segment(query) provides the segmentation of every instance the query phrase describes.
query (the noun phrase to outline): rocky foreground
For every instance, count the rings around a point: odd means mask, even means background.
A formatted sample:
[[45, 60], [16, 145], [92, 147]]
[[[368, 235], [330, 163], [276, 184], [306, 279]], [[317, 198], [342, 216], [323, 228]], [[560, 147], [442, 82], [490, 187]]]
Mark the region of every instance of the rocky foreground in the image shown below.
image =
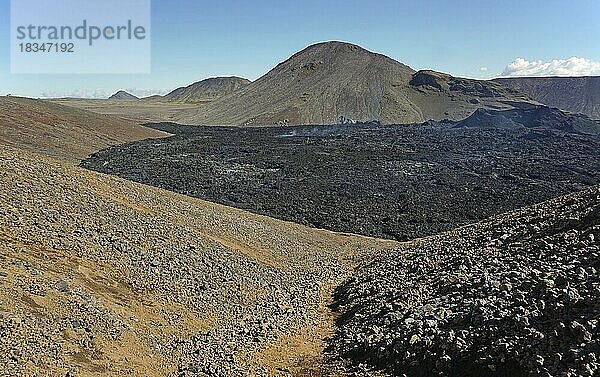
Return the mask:
[[75, 164], [87, 154], [111, 144], [166, 135], [121, 119], [27, 99], [7, 98], [0, 101], [0, 267], [0, 375], [16, 376], [51, 375], [137, 375], [142, 376], [199, 375], [211, 376], [319, 374], [327, 365], [323, 350], [335, 326], [330, 308], [333, 289], [349, 276], [354, 267], [377, 250], [399, 247], [397, 243], [310, 229], [303, 226], [271, 219], [78, 168]]
[[444, 234], [414, 241], [393, 252], [382, 252], [336, 291], [336, 304], [341, 315], [331, 348], [338, 354], [377, 369], [382, 369], [393, 375], [423, 376], [440, 375], [465, 376], [520, 376], [525, 375], [548, 376], [594, 376], [600, 371], [600, 186], [538, 205], [496, 217], [482, 223], [457, 229]]
[[203, 375], [218, 376], [317, 373], [324, 365], [324, 340], [333, 332], [333, 321], [328, 306], [333, 288], [347, 278], [355, 265], [377, 249], [396, 247], [393, 242], [334, 234], [274, 220], [91, 172], [60, 162], [6, 147], [0, 151], [0, 361], [3, 374], [14, 375], [120, 375], [133, 369], [136, 375]]

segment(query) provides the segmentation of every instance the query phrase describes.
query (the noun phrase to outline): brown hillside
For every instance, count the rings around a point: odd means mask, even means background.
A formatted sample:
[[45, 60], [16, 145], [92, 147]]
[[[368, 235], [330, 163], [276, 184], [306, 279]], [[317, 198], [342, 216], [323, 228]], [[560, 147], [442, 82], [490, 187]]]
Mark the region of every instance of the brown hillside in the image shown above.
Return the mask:
[[[454, 78], [448, 75], [432, 72], [416, 72], [411, 68], [384, 55], [373, 53], [353, 44], [338, 42], [327, 42], [311, 46], [297, 53], [257, 80], [231, 94], [198, 109], [184, 111], [174, 118], [181, 123], [198, 124], [217, 124], [258, 125], [283, 123], [296, 124], [325, 124], [336, 123], [342, 118], [363, 121], [376, 120], [386, 123], [409, 123], [442, 118], [461, 119], [478, 107], [511, 108], [510, 103], [524, 101], [525, 97], [514, 94], [496, 83]], [[429, 85], [437, 81], [439, 85]]]
[[194, 83], [186, 87], [182, 87], [175, 90], [162, 97], [167, 100], [196, 103], [210, 102], [234, 92], [250, 83], [250, 80], [237, 77], [218, 77], [214, 78], [211, 78]]
[[378, 250], [397, 247], [398, 243], [316, 230], [179, 195], [167, 191], [85, 170], [73, 165], [93, 150], [135, 139], [165, 135], [112, 116], [105, 116], [41, 101], [16, 98], [0, 99], [0, 340], [0, 364], [4, 375], [66, 375], [89, 376], [121, 375], [140, 376], [195, 375], [204, 370], [225, 375], [273, 375], [282, 369], [294, 374], [315, 374], [323, 367], [325, 339], [333, 333], [333, 317], [329, 308], [332, 289], [350, 274], [353, 267]]
[[62, 159], [73, 161], [78, 161], [94, 151], [116, 144], [153, 137], [163, 137], [168, 134], [141, 126], [131, 120], [109, 115], [101, 115], [87, 111], [40, 100], [12, 97], [0, 97], [0, 143]]

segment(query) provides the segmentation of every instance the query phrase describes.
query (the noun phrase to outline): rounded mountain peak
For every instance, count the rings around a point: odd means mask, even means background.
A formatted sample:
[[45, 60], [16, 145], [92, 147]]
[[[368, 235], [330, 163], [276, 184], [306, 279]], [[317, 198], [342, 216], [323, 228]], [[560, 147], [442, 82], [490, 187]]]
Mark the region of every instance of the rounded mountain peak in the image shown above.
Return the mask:
[[360, 66], [366, 64], [372, 66], [379, 65], [388, 66], [392, 65], [402, 69], [405, 74], [414, 73], [413, 69], [387, 56], [377, 53], [372, 52], [360, 46], [351, 43], [336, 41], [330, 41], [326, 42], [322, 42], [311, 45], [296, 53], [276, 67], [277, 71], [289, 69], [293, 71], [303, 68], [311, 70], [315, 70], [324, 65], [341, 69], [350, 68], [347, 66], [356, 65]]
[[322, 55], [326, 57], [334, 57], [340, 55], [354, 55], [361, 56], [359, 55], [379, 56], [384, 57], [384, 55], [372, 52], [358, 45], [346, 42], [334, 41], [329, 41], [327, 42], [322, 42], [311, 45], [296, 53], [291, 58], [306, 56], [313, 56]]
[[333, 51], [342, 52], [355, 52], [370, 53], [369, 51], [363, 48], [358, 45], [346, 42], [336, 41], [329, 41], [323, 42], [316, 43], [307, 47], [298, 53], [315, 51], [318, 52], [329, 52]]

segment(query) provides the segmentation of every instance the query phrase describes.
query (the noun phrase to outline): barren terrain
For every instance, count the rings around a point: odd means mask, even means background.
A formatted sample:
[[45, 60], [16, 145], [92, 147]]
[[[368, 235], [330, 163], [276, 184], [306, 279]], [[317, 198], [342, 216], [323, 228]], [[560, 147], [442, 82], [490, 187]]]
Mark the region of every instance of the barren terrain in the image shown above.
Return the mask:
[[583, 117], [576, 117], [546, 108], [500, 112], [481, 111], [462, 122], [429, 123], [406, 126], [351, 125], [311, 127], [236, 128], [196, 127], [162, 124], [151, 127], [178, 135], [167, 139], [149, 140], [118, 146], [96, 153], [82, 163], [84, 167], [192, 196], [315, 227], [404, 241], [433, 234], [487, 218], [493, 215], [546, 200], [600, 182], [600, 124]]
[[359, 371], [369, 367], [384, 370], [392, 375], [431, 376], [595, 376], [600, 370], [600, 333], [598, 329], [600, 317], [600, 187], [596, 186], [570, 195], [492, 218], [483, 222], [406, 244], [394, 252], [382, 252], [336, 291], [336, 305], [341, 315], [331, 349], [353, 360]]
[[[61, 152], [58, 145], [45, 146], [45, 138], [36, 138], [37, 152], [31, 140], [12, 138], [10, 144], [3, 142], [0, 154], [0, 179], [3, 190], [0, 195], [0, 359], [5, 375], [65, 374], [88, 375], [124, 374], [143, 375], [185, 375], [296, 374], [304, 370], [316, 372], [326, 365], [323, 353], [326, 337], [333, 333], [333, 320], [329, 307], [332, 291], [356, 265], [377, 250], [398, 247], [393, 242], [321, 231], [244, 212], [77, 168], [70, 160], [83, 151], [70, 151], [71, 143], [85, 145], [84, 141], [66, 133], [63, 137], [65, 158], [54, 158]], [[44, 120], [67, 115], [83, 132], [101, 126], [78, 113], [62, 107], [45, 107]], [[20, 103], [21, 110], [30, 115], [41, 103]], [[33, 133], [42, 128], [22, 124], [17, 129]], [[19, 114], [11, 109], [11, 122], [22, 122]], [[54, 122], [44, 125], [52, 130]]]
[[45, 101], [14, 97], [0, 97], [0, 143], [63, 160], [78, 161], [93, 152], [111, 145], [148, 138], [164, 137], [168, 134], [141, 126], [133, 120], [117, 116], [101, 115], [95, 113]]
[[505, 78], [495, 79], [494, 81], [527, 95], [533, 99], [546, 105], [559, 108], [563, 110], [587, 115], [593, 119], [600, 119], [600, 77], [595, 76], [589, 77], [531, 77]]
[[91, 111], [100, 114], [113, 115], [127, 118], [137, 122], [173, 121], [178, 113], [188, 110], [198, 109], [199, 104], [195, 104], [167, 101], [161, 99], [135, 100], [112, 100], [90, 99], [74, 99], [53, 99], [51, 102], [75, 108]]
[[430, 119], [441, 120], [446, 118], [457, 120], [466, 117], [476, 108], [510, 109], [516, 104], [533, 102], [517, 91], [509, 90], [498, 83], [453, 77], [439, 72], [425, 71], [417, 72], [410, 67], [386, 56], [368, 51], [356, 45], [340, 42], [326, 42], [309, 46], [283, 62], [255, 81], [201, 108], [183, 111], [177, 114], [174, 121], [185, 124], [208, 125], [223, 125], [328, 124], [337, 123], [341, 117], [358, 121], [377, 121], [388, 124], [423, 122]]
[[282, 62], [253, 82], [237, 77], [220, 77], [207, 79], [176, 89], [167, 95], [138, 100], [108, 100], [58, 99], [54, 102], [106, 114], [119, 115], [150, 122], [175, 122], [180, 124], [255, 126], [275, 125], [336, 124], [342, 119], [346, 122], [363, 121], [377, 121], [383, 124], [403, 124], [446, 119], [457, 120], [464, 119], [476, 109], [511, 109], [538, 103], [523, 93], [493, 81], [462, 78], [439, 72], [426, 70], [418, 71], [389, 57], [368, 51], [354, 44], [331, 41], [309, 46]]
[[[43, 101], [1, 98], [0, 111], [0, 375], [267, 376], [414, 375], [486, 376], [491, 375], [592, 376], [598, 373], [600, 303], [599, 263], [600, 215], [598, 122], [540, 106], [504, 111], [477, 110], [465, 121], [430, 122], [406, 126], [356, 125], [257, 128], [198, 127], [158, 124], [152, 129], [115, 115], [103, 115]], [[198, 196], [244, 208], [237, 209], [191, 197]], [[267, 217], [262, 213], [307, 224], [313, 227]], [[411, 240], [403, 243], [364, 235]], [[337, 233], [323, 228], [366, 234]]]
[[214, 77], [197, 82], [185, 87], [178, 88], [162, 97], [166, 100], [189, 103], [205, 104], [216, 100], [222, 97], [232, 93], [242, 88], [250, 83], [249, 80], [237, 77]]

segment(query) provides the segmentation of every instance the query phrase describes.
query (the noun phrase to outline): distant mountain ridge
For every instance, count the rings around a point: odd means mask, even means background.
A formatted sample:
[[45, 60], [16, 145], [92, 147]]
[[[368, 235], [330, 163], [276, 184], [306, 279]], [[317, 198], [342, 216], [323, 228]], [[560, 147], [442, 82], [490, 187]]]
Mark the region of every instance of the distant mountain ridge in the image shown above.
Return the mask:
[[255, 81], [198, 109], [183, 111], [175, 116], [175, 121], [188, 124], [266, 125], [271, 124], [330, 124], [345, 120], [369, 121], [376, 120], [386, 124], [423, 122], [430, 119], [439, 120], [446, 118], [455, 120], [464, 119], [477, 108], [510, 109], [516, 103], [533, 102], [525, 96], [494, 82], [455, 78], [446, 74], [430, 71], [416, 71], [408, 66], [381, 54], [373, 53], [353, 44], [341, 42], [326, 42], [310, 46], [292, 56]]
[[125, 91], [121, 90], [120, 90], [108, 98], [110, 100], [138, 100], [139, 98]]
[[534, 106], [524, 109], [517, 109], [501, 111], [486, 109], [478, 109], [472, 115], [456, 124], [453, 128], [501, 129], [511, 130], [520, 129], [526, 129], [542, 131], [547, 130], [554, 130], [572, 133], [592, 135], [600, 135], [600, 121], [593, 120], [586, 116], [581, 114], [576, 114], [566, 113], [558, 109], [545, 106]]
[[233, 76], [229, 77], [218, 77], [206, 79], [192, 84], [186, 87], [180, 87], [165, 95], [163, 98], [171, 101], [192, 102], [208, 102], [213, 101], [233, 92], [249, 84], [251, 81], [247, 79]]
[[600, 119], [600, 76], [588, 76], [586, 77], [529, 77], [507, 78], [500, 78], [492, 80], [505, 86], [519, 91], [539, 102], [552, 107], [556, 107], [569, 112], [585, 114], [594, 119]]

